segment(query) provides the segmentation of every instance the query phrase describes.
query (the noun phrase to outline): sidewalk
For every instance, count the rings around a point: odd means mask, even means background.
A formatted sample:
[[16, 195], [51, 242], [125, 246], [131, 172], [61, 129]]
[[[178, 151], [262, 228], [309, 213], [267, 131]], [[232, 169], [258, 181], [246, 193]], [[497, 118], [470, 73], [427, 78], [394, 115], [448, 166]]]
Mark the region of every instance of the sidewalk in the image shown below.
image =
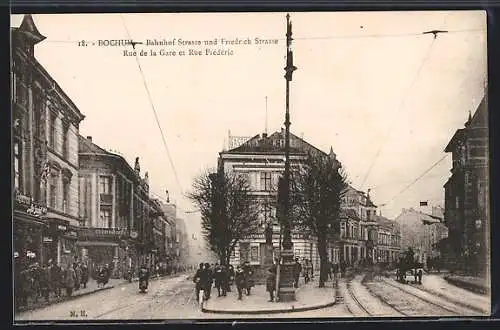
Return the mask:
[[433, 274], [429, 274], [422, 277], [422, 285], [418, 287], [429, 292], [442, 297], [462, 306], [470, 308], [482, 313], [489, 314], [491, 313], [491, 301], [489, 297], [469, 291], [452, 284], [445, 279], [448, 275], [444, 278], [441, 276]]
[[448, 275], [443, 278], [450, 283], [454, 285], [473, 292], [484, 295], [489, 293], [489, 290], [485, 280], [481, 278], [472, 276], [459, 275], [453, 274]]
[[39, 297], [37, 302], [34, 301], [32, 297], [29, 297], [27, 306], [22, 306], [16, 313], [28, 311], [45, 307], [54, 304], [75, 299], [84, 296], [100, 291], [110, 289], [121, 284], [125, 281], [122, 279], [110, 279], [107, 285], [103, 287], [98, 288], [96, 281], [91, 279], [87, 284], [87, 288], [81, 288], [77, 291], [73, 290], [72, 296], [66, 296], [66, 290], [62, 288], [60, 297], [56, 297], [52, 291], [50, 295], [48, 303], [43, 297]]
[[296, 291], [296, 301], [292, 302], [269, 302], [269, 294], [266, 290], [265, 285], [257, 285], [252, 288], [250, 297], [244, 294], [242, 300], [238, 300], [238, 294], [235, 286], [232, 287], [232, 292], [228, 292], [226, 297], [217, 297], [217, 291], [212, 289], [211, 298], [205, 302], [202, 311], [206, 313], [241, 314], [268, 314], [273, 313], [296, 312], [325, 308], [336, 304], [336, 291], [332, 286], [332, 282], [325, 282], [325, 288], [318, 288], [318, 281], [313, 281], [307, 284], [302, 284]]

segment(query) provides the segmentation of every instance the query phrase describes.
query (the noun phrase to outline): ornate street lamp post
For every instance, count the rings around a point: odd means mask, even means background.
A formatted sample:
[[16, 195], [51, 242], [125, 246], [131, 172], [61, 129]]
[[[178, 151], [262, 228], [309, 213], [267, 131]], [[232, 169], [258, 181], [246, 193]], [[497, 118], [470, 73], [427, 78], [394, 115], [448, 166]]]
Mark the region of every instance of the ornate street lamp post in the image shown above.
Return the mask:
[[292, 35], [292, 25], [290, 21], [290, 15], [286, 14], [287, 24], [287, 34], [286, 32], [287, 54], [285, 71], [286, 89], [286, 103], [285, 126], [285, 165], [284, 178], [280, 180], [282, 185], [281, 193], [284, 195], [282, 199], [282, 207], [283, 211], [282, 216], [283, 238], [281, 256], [282, 260], [282, 264], [280, 268], [278, 295], [280, 301], [290, 301], [295, 300], [294, 275], [293, 245], [291, 237], [290, 204], [290, 126], [289, 99], [290, 81], [292, 81], [292, 74], [297, 69], [293, 64], [293, 53], [291, 49]]

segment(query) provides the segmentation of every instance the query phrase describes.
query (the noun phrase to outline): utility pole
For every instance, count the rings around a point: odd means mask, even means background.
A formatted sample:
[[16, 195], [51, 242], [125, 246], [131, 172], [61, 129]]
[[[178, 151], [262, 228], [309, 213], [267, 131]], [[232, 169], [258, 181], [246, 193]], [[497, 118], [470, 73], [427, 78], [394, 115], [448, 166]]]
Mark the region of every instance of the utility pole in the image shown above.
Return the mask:
[[280, 180], [283, 186], [281, 191], [284, 195], [282, 199], [283, 203], [282, 207], [283, 209], [282, 220], [283, 232], [282, 253], [281, 251], [282, 264], [280, 268], [280, 281], [278, 290], [278, 294], [280, 301], [295, 301], [294, 274], [293, 244], [291, 237], [290, 200], [290, 132], [289, 98], [290, 90], [290, 81], [292, 81], [292, 74], [297, 69], [293, 64], [293, 53], [291, 49], [292, 35], [292, 25], [290, 21], [290, 15], [286, 14], [287, 24], [287, 31], [286, 36], [287, 52], [285, 72], [286, 88], [286, 103], [285, 126], [285, 168], [283, 180]]

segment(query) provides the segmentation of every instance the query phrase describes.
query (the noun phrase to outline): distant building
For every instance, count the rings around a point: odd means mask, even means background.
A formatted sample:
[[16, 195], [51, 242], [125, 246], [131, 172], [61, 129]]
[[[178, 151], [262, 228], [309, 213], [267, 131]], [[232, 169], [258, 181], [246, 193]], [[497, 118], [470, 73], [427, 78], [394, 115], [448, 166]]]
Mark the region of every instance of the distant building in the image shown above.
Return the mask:
[[176, 217], [176, 251], [180, 267], [188, 264], [190, 259], [190, 255], [189, 242], [190, 237], [188, 235], [185, 222], [183, 219]]
[[485, 95], [473, 116], [470, 115], [465, 127], [457, 130], [445, 148], [445, 152], [452, 153], [453, 162], [450, 177], [444, 186], [445, 190], [445, 223], [449, 230], [449, 237], [447, 244], [450, 254], [463, 266], [482, 272], [488, 272], [490, 262], [489, 257], [490, 246], [489, 237], [489, 160], [488, 99]]
[[73, 260], [79, 222], [78, 213], [78, 137], [79, 126], [84, 117], [77, 107], [57, 83], [36, 59], [34, 53], [34, 46], [46, 38], [38, 30], [31, 15], [25, 15], [19, 28], [12, 28], [12, 54], [11, 81], [13, 144], [12, 142], [13, 179], [15, 195], [14, 216], [14, 252], [17, 253], [23, 264], [29, 263], [27, 256], [43, 264], [51, 259], [66, 266]]
[[426, 213], [412, 208], [408, 209], [403, 209], [401, 213], [395, 220], [401, 226], [402, 244], [402, 249], [406, 251], [411, 247], [424, 264], [428, 258], [443, 257], [439, 247], [440, 241], [448, 237], [448, 228], [444, 225], [443, 216], [443, 210], [438, 207], [433, 207], [430, 212]]
[[153, 239], [153, 228], [151, 218], [151, 206], [149, 196], [149, 185], [147, 176], [141, 177], [138, 157], [133, 169], [122, 156], [108, 151], [93, 143], [91, 136], [86, 138], [79, 136], [79, 145], [80, 168], [79, 172], [80, 186], [80, 216], [82, 220], [78, 233], [78, 241], [81, 257], [90, 261], [90, 267], [105, 264], [114, 265], [114, 276], [120, 276], [129, 269], [135, 270], [142, 263], [148, 262], [155, 247]]

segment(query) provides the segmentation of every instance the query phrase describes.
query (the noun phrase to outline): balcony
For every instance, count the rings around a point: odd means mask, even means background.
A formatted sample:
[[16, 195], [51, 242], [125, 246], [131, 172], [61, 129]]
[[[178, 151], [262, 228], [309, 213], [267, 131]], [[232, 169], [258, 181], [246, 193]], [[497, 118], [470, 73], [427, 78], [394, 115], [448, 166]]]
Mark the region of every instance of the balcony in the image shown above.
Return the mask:
[[118, 242], [122, 239], [127, 238], [127, 229], [115, 228], [98, 228], [80, 227], [78, 230], [78, 236], [79, 240], [84, 241], [95, 241]]
[[100, 203], [103, 204], [111, 205], [113, 201], [113, 195], [111, 194], [105, 194], [101, 193], [100, 196]]

